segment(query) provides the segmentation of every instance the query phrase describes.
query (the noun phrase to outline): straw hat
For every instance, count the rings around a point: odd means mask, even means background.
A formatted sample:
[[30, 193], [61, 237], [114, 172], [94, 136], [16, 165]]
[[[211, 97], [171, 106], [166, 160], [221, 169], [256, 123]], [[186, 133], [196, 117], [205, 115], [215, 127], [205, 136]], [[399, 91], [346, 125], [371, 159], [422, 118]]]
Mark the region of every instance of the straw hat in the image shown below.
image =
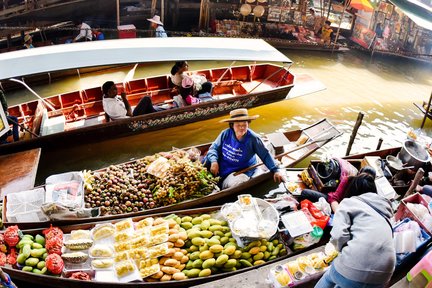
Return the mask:
[[159, 15], [154, 15], [153, 18], [147, 19], [149, 21], [155, 23], [159, 25], [165, 25], [161, 22], [160, 17]]
[[248, 110], [244, 108], [239, 108], [241, 109], [236, 109], [231, 111], [230, 114], [230, 118], [221, 120], [220, 122], [237, 122], [253, 120], [257, 119], [259, 116], [260, 115], [249, 116], [248, 111]]
[[24, 42], [27, 42], [31, 40], [32, 38], [32, 36], [28, 34], [27, 33], [24, 37]]

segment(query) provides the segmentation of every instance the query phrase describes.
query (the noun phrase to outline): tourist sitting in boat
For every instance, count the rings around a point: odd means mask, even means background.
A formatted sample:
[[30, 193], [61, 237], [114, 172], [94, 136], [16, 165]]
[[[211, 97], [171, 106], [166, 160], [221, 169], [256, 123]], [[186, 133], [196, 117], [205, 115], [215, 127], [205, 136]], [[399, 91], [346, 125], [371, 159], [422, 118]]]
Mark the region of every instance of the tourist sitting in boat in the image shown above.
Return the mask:
[[103, 84], [102, 88], [103, 94], [103, 108], [107, 116], [112, 120], [127, 118], [132, 116], [136, 116], [155, 112], [158, 110], [153, 107], [151, 98], [148, 96], [143, 97], [133, 111], [133, 112], [125, 94], [123, 91], [119, 96], [118, 94], [117, 87], [113, 81], [108, 81]]
[[181, 87], [183, 78], [187, 76], [185, 72], [189, 70], [188, 69], [189, 65], [188, 65], [187, 61], [177, 61], [179, 62], [175, 62], [174, 66], [171, 69], [171, 74], [170, 79], [171, 77], [171, 82], [176, 86], [180, 88]]
[[197, 95], [200, 101], [200, 102], [204, 102], [213, 101], [214, 100], [212, 96], [212, 90], [213, 86], [211, 82], [206, 82], [202, 84], [201, 89], [198, 93], [198, 95]]
[[180, 91], [182, 97], [185, 101], [187, 105], [192, 105], [200, 103], [200, 99], [196, 97], [193, 96], [194, 92], [194, 83], [191, 77], [187, 76], [183, 79], [182, 83], [182, 87]]
[[154, 15], [153, 18], [147, 19], [150, 23], [151, 21], [151, 26], [149, 26], [153, 29], [155, 29], [155, 37], [160, 38], [167, 38], [167, 35], [164, 29], [163, 24], [160, 19], [160, 16], [156, 15]]
[[80, 22], [76, 22], [76, 26], [79, 27], [80, 31], [78, 35], [74, 38], [72, 42], [79, 42], [92, 41], [92, 30], [90, 26], [86, 23], [84, 22], [78, 23]]
[[9, 115], [8, 110], [8, 105], [4, 94], [2, 90], [0, 90], [0, 100], [2, 107], [3, 110], [5, 114], [9, 125], [12, 125], [12, 130], [5, 134], [0, 137], [0, 144], [3, 144], [8, 143], [7, 140], [8, 136], [12, 135], [13, 136], [13, 140], [14, 142], [19, 141], [19, 139], [18, 118], [15, 116]]
[[100, 29], [100, 27], [96, 27], [92, 29], [92, 38], [94, 41], [101, 40], [105, 40], [105, 38], [104, 34]]
[[393, 231], [390, 219], [393, 215], [391, 204], [387, 199], [375, 193], [368, 192], [355, 197], [347, 198], [342, 201], [333, 219], [333, 227], [331, 231], [331, 240], [339, 254], [330, 267], [316, 285], [315, 288], [334, 287], [387, 287], [389, 281], [393, 273], [396, 262], [396, 255], [395, 246], [393, 242]]
[[230, 112], [230, 118], [220, 121], [229, 123], [229, 128], [221, 132], [217, 139], [212, 143], [204, 160], [205, 165], [210, 168], [211, 173], [216, 176], [217, 175], [221, 176], [222, 185], [222, 189], [224, 189], [235, 186], [247, 181], [252, 177], [259, 175], [263, 172], [260, 168], [251, 169], [236, 176], [234, 174], [256, 164], [257, 163], [256, 154], [260, 158], [268, 169], [274, 173], [274, 181], [279, 182], [284, 181], [283, 176], [279, 170], [275, 161], [265, 146], [259, 135], [249, 128], [249, 123], [253, 120], [257, 119], [260, 115], [248, 116], [248, 109], [237, 109]]
[[357, 176], [357, 169], [344, 159], [334, 159], [338, 161], [341, 171], [341, 175], [339, 180], [339, 184], [334, 192], [330, 192], [327, 194], [309, 189], [303, 189], [299, 198], [300, 200], [307, 199], [313, 202], [318, 202], [319, 198], [323, 197], [330, 205], [333, 212], [337, 211], [339, 204], [343, 199], [368, 192], [376, 192], [377, 190], [374, 182], [376, 175], [375, 169], [369, 166], [366, 166], [361, 169]]
[[333, 31], [331, 27], [331, 22], [327, 20], [321, 30], [321, 42], [326, 45], [328, 45], [331, 43], [331, 39]]
[[22, 50], [23, 49], [29, 49], [34, 48], [33, 44], [32, 43], [32, 36], [28, 34], [27, 33], [24, 37], [24, 42]]

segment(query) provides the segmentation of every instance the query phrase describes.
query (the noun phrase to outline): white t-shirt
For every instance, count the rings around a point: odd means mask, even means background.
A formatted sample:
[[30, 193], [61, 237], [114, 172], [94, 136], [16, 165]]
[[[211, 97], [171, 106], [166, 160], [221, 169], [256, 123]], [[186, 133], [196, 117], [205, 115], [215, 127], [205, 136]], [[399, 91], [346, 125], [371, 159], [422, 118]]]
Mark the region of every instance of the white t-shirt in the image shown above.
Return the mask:
[[184, 73], [180, 74], [176, 73], [175, 75], [170, 75], [172, 83], [177, 86], [180, 87], [182, 87], [182, 81], [187, 75]]
[[112, 120], [120, 119], [124, 118], [128, 118], [126, 108], [121, 96], [117, 95], [116, 97], [112, 98], [103, 98], [103, 108], [104, 110]]
[[80, 27], [80, 33], [76, 36], [75, 41], [77, 41], [82, 38], [87, 38], [88, 41], [92, 41], [92, 32], [91, 27], [87, 24], [83, 22]]

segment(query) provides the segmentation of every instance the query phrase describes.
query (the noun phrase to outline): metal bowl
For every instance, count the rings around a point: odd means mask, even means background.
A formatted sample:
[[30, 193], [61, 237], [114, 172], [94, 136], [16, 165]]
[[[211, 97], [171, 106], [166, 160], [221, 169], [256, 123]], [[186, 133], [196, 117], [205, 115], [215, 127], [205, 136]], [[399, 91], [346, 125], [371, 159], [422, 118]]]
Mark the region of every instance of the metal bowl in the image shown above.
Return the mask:
[[409, 166], [414, 166], [414, 169], [417, 170], [421, 167], [423, 167], [430, 162], [430, 155], [423, 146], [412, 140], [406, 140], [403, 145], [400, 152], [398, 153], [398, 157], [404, 165]]

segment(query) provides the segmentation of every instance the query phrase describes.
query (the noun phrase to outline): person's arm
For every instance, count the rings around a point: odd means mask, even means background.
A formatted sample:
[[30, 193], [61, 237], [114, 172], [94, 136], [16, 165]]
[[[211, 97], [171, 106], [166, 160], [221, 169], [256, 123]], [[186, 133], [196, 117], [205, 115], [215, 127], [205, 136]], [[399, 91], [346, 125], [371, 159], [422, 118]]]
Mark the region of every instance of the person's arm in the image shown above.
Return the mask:
[[351, 220], [351, 216], [349, 211], [350, 205], [345, 201], [349, 201], [351, 199], [347, 199], [341, 203], [334, 217], [333, 222], [333, 227], [330, 233], [332, 238], [331, 242], [333, 243], [338, 251], [341, 251], [350, 239], [351, 241], [351, 235], [350, 228], [352, 224]]
[[221, 152], [222, 141], [225, 137], [226, 130], [221, 132], [215, 141], [214, 141], [210, 147], [206, 156], [207, 158], [210, 162], [211, 163], [210, 170], [214, 175], [218, 175], [219, 173], [219, 167], [218, 162], [219, 156], [220, 150]]
[[253, 145], [255, 152], [270, 171], [274, 173], [274, 180], [275, 182], [279, 182], [284, 181], [284, 177], [283, 176], [281, 172], [280, 174], [279, 168], [274, 159], [268, 150], [259, 136], [253, 133], [252, 134], [253, 141]]
[[345, 191], [347, 187], [348, 181], [348, 177], [344, 176], [342, 176], [339, 184], [337, 188], [334, 192], [329, 192], [327, 202], [331, 205], [333, 213], [337, 211], [336, 210], [340, 202], [344, 199], [345, 195]]
[[0, 101], [3, 109], [6, 115], [8, 115], [8, 105], [4, 94], [3, 91], [0, 90]]
[[82, 24], [81, 24], [80, 28], [80, 32], [75, 38], [73, 41], [73, 42], [77, 42], [79, 40], [84, 37], [86, 37], [87, 33], [86, 29], [83, 29]]
[[339, 202], [337, 201], [332, 201], [330, 205], [333, 212], [334, 213], [336, 213], [339, 206]]
[[127, 99], [126, 94], [127, 93], [123, 92], [121, 93], [121, 97], [122, 99], [124, 104], [127, 111], [127, 116], [132, 116], [132, 110], [130, 105]]

